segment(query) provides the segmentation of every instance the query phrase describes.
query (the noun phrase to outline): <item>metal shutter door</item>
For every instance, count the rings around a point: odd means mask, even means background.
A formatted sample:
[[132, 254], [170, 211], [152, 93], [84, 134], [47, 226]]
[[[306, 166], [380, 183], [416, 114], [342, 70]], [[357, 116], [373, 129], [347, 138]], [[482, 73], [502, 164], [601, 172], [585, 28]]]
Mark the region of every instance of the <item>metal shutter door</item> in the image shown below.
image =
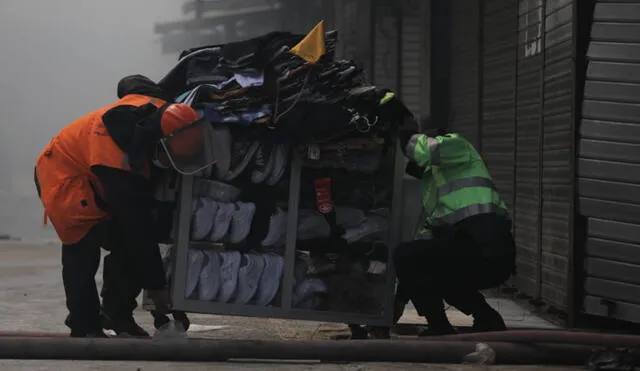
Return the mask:
[[542, 0], [519, 0], [518, 23], [517, 99], [516, 114], [516, 194], [514, 224], [514, 234], [517, 246], [517, 285], [520, 290], [536, 299], [541, 298], [540, 245], [540, 217], [541, 203], [540, 190], [541, 186], [540, 165], [542, 94], [541, 84], [543, 59], [541, 53], [540, 31], [542, 26]]
[[517, 43], [517, 3], [511, 0], [488, 0], [484, 2], [482, 29], [483, 33], [482, 76], [482, 152], [498, 190], [507, 204], [512, 215], [514, 214], [515, 187], [515, 114], [516, 102], [515, 97], [516, 79]]
[[423, 44], [425, 35], [424, 28], [426, 24], [426, 8], [429, 4], [423, 1], [419, 2], [412, 1], [404, 3], [402, 15], [402, 21], [400, 22], [401, 32], [401, 53], [400, 51], [401, 63], [400, 92], [404, 102], [414, 115], [419, 119], [421, 115], [422, 101], [422, 77], [423, 73], [427, 73], [424, 62], [425, 56]]
[[621, 1], [597, 1], [595, 5], [594, 20], [588, 52], [588, 65], [579, 142], [578, 180], [580, 213], [587, 217], [586, 268], [584, 311], [589, 314], [611, 317], [632, 322], [640, 322], [640, 4]]
[[452, 132], [457, 132], [466, 138], [475, 146], [479, 147], [479, 39], [478, 35], [480, 2], [465, 0], [451, 0], [451, 48], [450, 89], [451, 121], [449, 126]]
[[400, 87], [398, 74], [399, 66], [398, 44], [399, 38], [399, 18], [395, 9], [391, 5], [389, 1], [383, 0], [376, 0], [374, 3], [374, 28], [373, 32], [374, 36], [374, 61], [373, 82], [377, 85], [394, 91], [398, 91]]
[[542, 158], [542, 199], [541, 242], [541, 298], [546, 304], [563, 311], [567, 311], [569, 262], [571, 238], [571, 222], [573, 210], [573, 177], [572, 171], [573, 155], [573, 86], [574, 53], [573, 34], [574, 2], [570, 0], [546, 0], [543, 51], [544, 56]]

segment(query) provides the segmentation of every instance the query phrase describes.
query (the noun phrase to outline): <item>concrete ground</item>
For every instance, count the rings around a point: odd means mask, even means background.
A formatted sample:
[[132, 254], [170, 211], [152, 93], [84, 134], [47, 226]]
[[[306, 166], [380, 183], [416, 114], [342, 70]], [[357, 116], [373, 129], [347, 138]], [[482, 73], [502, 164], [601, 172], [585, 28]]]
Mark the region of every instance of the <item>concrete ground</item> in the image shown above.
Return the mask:
[[[34, 243], [5, 241], [0, 243], [0, 331], [68, 332], [63, 323], [66, 313], [60, 274], [60, 246], [56, 243]], [[0, 360], [0, 370], [169, 370], [327, 370], [477, 370], [486, 368], [478, 366], [453, 366], [394, 364], [341, 364], [337, 365], [313, 363], [261, 363], [235, 362], [208, 364], [147, 363], [143, 362], [18, 361]], [[225, 339], [325, 339], [345, 331], [344, 325], [312, 322], [197, 315], [192, 315], [193, 330], [189, 336]], [[496, 300], [493, 305], [502, 312], [510, 327], [553, 327], [549, 323], [530, 314], [525, 309], [505, 300]], [[495, 366], [491, 370], [565, 370], [568, 368]], [[151, 315], [141, 309], [135, 314], [139, 323], [151, 331], [152, 327]], [[470, 325], [469, 319], [457, 311], [450, 310], [449, 315], [455, 325]], [[409, 323], [423, 323], [413, 310], [409, 307], [402, 322]]]

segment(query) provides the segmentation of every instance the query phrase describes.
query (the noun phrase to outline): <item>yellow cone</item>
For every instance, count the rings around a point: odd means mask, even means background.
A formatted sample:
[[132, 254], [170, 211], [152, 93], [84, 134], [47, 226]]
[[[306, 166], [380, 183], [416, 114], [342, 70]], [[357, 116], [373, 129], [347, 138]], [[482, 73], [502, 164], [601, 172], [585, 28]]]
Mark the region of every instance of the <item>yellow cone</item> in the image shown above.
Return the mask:
[[289, 51], [295, 55], [296, 55], [310, 63], [316, 63], [325, 53], [325, 40], [324, 21], [320, 21], [305, 37], [302, 41]]

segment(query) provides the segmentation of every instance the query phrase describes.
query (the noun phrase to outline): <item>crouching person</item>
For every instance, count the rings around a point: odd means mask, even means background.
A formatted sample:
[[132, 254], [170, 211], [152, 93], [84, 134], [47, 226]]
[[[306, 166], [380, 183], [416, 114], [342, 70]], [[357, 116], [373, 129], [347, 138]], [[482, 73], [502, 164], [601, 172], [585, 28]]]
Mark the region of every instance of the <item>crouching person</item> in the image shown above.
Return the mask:
[[474, 318], [473, 331], [506, 331], [506, 326], [500, 314], [490, 306], [479, 291], [499, 286], [515, 272], [515, 248], [508, 211], [496, 188], [481, 156], [469, 141], [457, 134], [449, 134], [430, 136], [418, 133], [405, 132], [400, 134], [402, 147], [410, 162], [406, 172], [422, 181], [423, 205], [426, 216], [426, 221], [416, 240], [398, 246], [394, 255], [394, 264], [402, 291], [402, 298], [398, 298], [397, 308], [410, 300], [419, 314], [427, 319], [429, 329], [424, 335], [443, 335], [456, 333], [445, 314], [444, 301]]
[[[150, 175], [160, 139], [183, 131], [200, 118], [191, 107], [180, 104], [167, 104], [167, 99], [155, 83], [142, 76], [132, 76], [122, 80], [117, 88], [120, 100], [78, 119], [60, 131], [43, 150], [37, 159], [35, 169], [35, 183], [46, 214], [62, 242], [62, 274], [69, 316], [65, 322], [71, 330], [71, 337], [106, 337], [102, 329], [110, 329], [121, 335], [148, 336], [147, 332], [137, 325], [133, 317], [137, 297], [143, 289], [147, 289], [158, 311], [169, 312], [171, 306], [164, 269], [154, 230], [152, 213], [153, 197]], [[188, 135], [182, 135], [169, 142], [173, 153], [196, 151], [201, 147], [201, 136], [191, 130]], [[99, 299], [95, 279], [100, 261], [101, 247], [110, 252], [104, 259], [102, 306]]]

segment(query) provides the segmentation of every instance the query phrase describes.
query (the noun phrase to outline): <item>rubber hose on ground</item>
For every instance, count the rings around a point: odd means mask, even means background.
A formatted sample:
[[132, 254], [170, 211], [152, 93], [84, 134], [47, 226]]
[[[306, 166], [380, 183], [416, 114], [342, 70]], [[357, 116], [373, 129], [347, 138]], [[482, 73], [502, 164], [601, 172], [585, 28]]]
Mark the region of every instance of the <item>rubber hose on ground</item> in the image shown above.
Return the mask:
[[616, 347], [631, 348], [640, 348], [640, 336], [636, 335], [610, 334], [573, 331], [543, 330], [519, 331], [512, 330], [501, 332], [475, 333], [443, 336], [435, 338], [438, 340], [449, 341], [498, 342], [529, 343], [548, 343], [599, 346], [612, 348]]
[[[464, 356], [474, 351], [476, 343], [464, 341], [401, 340], [395, 341], [376, 340], [362, 341], [263, 341], [186, 339], [165, 341], [132, 339], [47, 338], [39, 337], [0, 337], [0, 359], [93, 360], [203, 362], [222, 361], [232, 359], [277, 360], [320, 360], [330, 362], [399, 362], [422, 363], [459, 363]], [[572, 365], [583, 365], [592, 352], [592, 347], [568, 345], [540, 344], [517, 344], [498, 342], [489, 344], [496, 353], [496, 364], [538, 365], [543, 364]]]

